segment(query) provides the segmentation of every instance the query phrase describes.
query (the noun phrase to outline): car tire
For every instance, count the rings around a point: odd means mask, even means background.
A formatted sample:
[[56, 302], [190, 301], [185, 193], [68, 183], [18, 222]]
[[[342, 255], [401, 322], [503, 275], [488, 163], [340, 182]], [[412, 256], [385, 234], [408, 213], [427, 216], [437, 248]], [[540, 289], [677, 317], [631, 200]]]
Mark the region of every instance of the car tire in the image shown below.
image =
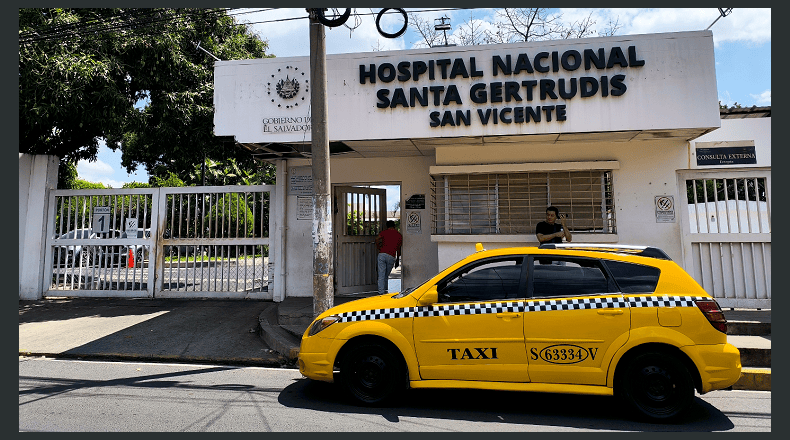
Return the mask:
[[691, 375], [685, 365], [676, 357], [670, 354], [662, 352], [647, 352], [636, 355], [628, 362], [619, 384], [620, 394], [630, 408], [638, 417], [661, 422], [672, 421], [690, 406], [694, 398], [694, 383]]
[[353, 346], [342, 360], [340, 366], [340, 382], [349, 395], [358, 402], [367, 405], [375, 406], [390, 401], [405, 388], [405, 374], [400, 360], [391, 349], [376, 343], [367, 343]]

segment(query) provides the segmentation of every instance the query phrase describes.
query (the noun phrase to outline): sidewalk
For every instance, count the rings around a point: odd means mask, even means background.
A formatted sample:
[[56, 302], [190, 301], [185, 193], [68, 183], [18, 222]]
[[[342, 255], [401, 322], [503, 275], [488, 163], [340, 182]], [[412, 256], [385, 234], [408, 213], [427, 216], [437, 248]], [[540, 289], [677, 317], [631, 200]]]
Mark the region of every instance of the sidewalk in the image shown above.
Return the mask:
[[264, 308], [274, 303], [267, 301], [150, 299], [83, 299], [57, 299], [34, 301], [19, 301], [19, 355], [26, 355], [94, 359], [113, 359], [255, 365], [259, 366], [278, 367], [287, 363], [287, 359], [271, 349], [260, 336], [259, 317]]
[[[34, 301], [19, 301], [19, 355], [70, 358], [204, 363], [293, 368], [298, 354], [300, 337], [313, 318], [312, 297], [296, 298], [291, 297], [280, 303], [252, 300], [112, 299], [103, 298], [53, 299]], [[731, 328], [764, 326], [759, 335], [731, 335], [728, 340], [742, 351], [742, 359], [753, 359], [752, 364], [744, 361], [743, 376], [734, 389], [770, 390], [770, 310], [724, 310]], [[335, 298], [335, 305], [356, 299], [351, 296]]]

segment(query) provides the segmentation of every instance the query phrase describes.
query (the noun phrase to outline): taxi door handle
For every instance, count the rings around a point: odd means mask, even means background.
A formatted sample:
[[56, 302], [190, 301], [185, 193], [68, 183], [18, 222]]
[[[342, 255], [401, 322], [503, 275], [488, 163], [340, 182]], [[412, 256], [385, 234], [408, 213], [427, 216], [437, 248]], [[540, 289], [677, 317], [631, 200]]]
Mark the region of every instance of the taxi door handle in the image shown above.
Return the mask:
[[506, 320], [508, 320], [511, 318], [516, 318], [520, 316], [520, 313], [508, 312], [504, 312], [506, 313], [497, 313], [496, 316], [498, 318], [502, 318]]
[[601, 310], [598, 310], [597, 313], [603, 315], [621, 315], [625, 312], [623, 310], [615, 309], [605, 309]]

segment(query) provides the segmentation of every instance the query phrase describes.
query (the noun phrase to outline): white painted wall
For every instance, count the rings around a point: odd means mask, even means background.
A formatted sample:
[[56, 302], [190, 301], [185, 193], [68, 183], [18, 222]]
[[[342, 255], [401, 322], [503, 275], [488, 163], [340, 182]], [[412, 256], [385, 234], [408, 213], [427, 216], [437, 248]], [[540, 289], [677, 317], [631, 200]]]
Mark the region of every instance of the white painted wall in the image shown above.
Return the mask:
[[[771, 167], [771, 117], [762, 117], [760, 118], [728, 119], [722, 119], [720, 128], [704, 135], [690, 142], [689, 150], [690, 164], [690, 169], [710, 169], [715, 167], [707, 166], [697, 166], [694, 153], [699, 143], [719, 142], [736, 143], [740, 141], [753, 141], [757, 158], [757, 164], [743, 164], [728, 166], [721, 168], [738, 168]], [[716, 147], [706, 143], [705, 147]]]
[[[513, 44], [428, 48], [424, 49], [327, 55], [327, 95], [330, 118], [328, 129], [329, 138], [334, 141], [376, 139], [391, 139], [560, 133], [591, 133], [608, 131], [657, 130], [719, 127], [712, 31], [686, 32], [531, 42]], [[215, 67], [215, 131], [217, 135], [234, 135], [237, 141], [254, 143], [310, 141], [309, 116], [309, 56], [216, 62]], [[519, 54], [526, 53], [534, 64], [536, 54], [543, 52], [562, 54], [569, 50], [604, 49], [608, 57], [612, 48], [619, 47], [627, 55], [630, 46], [636, 47], [636, 60], [644, 60], [644, 65], [585, 70], [584, 65], [575, 70], [564, 70], [561, 66], [557, 71], [494, 75], [494, 57], [511, 57], [514, 67]], [[620, 96], [597, 94], [591, 97], [575, 96], [567, 99], [535, 96], [530, 102], [522, 85], [520, 90], [521, 102], [495, 102], [491, 99], [491, 83], [551, 80], [558, 84], [560, 79], [581, 81], [581, 77], [610, 78], [623, 74], [626, 92]], [[360, 68], [419, 61], [462, 60], [470, 73], [472, 57], [481, 73], [480, 77], [442, 79], [438, 72], [433, 80], [426, 73], [416, 80], [384, 82], [379, 78], [374, 85], [367, 79], [361, 85]], [[526, 123], [482, 123], [476, 114], [478, 110], [566, 104], [567, 119]], [[387, 89], [390, 99], [400, 87], [408, 96], [410, 88], [435, 87], [457, 87], [462, 102], [434, 105], [432, 93], [427, 106], [377, 108], [378, 91]], [[430, 127], [430, 112], [470, 111], [472, 123], [468, 125]], [[300, 86], [294, 97], [285, 99], [277, 95], [277, 83], [295, 79]], [[475, 83], [485, 83], [489, 96], [485, 103], [472, 103], [470, 90]], [[277, 132], [278, 128], [285, 127], [296, 131]], [[552, 61], [537, 61], [551, 66]]]
[[[430, 193], [430, 179], [428, 175], [428, 168], [435, 164], [433, 157], [408, 157], [367, 159], [332, 157], [330, 168], [330, 180], [333, 185], [356, 185], [397, 184], [401, 185], [401, 205], [405, 207], [405, 200], [414, 194], [425, 194], [428, 200]], [[301, 297], [312, 296], [312, 222], [308, 220], [297, 220], [297, 196], [287, 194], [287, 231], [285, 240], [286, 246], [286, 276], [287, 296]], [[432, 276], [438, 271], [437, 260], [437, 245], [430, 240], [430, 217], [429, 200], [425, 210], [421, 210], [422, 227], [420, 234], [407, 233], [405, 226], [405, 216], [408, 210], [401, 209], [403, 246], [402, 287], [406, 288], [414, 286]], [[310, 167], [310, 162], [306, 160], [287, 160], [287, 168], [299, 166]], [[286, 175], [285, 183], [286, 189], [288, 180]], [[281, 182], [277, 183], [280, 191]]]
[[46, 238], [46, 226], [45, 222], [49, 195], [49, 190], [57, 188], [57, 177], [59, 160], [56, 156], [42, 155], [31, 155], [19, 153], [19, 274], [19, 299], [26, 300], [42, 299], [43, 295], [43, 279], [44, 245]]

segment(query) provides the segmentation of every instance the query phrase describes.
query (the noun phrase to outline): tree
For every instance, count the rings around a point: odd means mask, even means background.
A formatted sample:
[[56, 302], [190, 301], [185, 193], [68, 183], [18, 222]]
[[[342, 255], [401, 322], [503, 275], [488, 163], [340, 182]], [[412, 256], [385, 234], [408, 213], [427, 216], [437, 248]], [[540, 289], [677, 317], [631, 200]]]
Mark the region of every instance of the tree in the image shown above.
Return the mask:
[[199, 163], [195, 165], [185, 180], [185, 184], [194, 185], [257, 185], [274, 184], [275, 180], [275, 170], [273, 165], [268, 163], [262, 163], [258, 161], [247, 161], [245, 165], [240, 165], [241, 161], [234, 158], [230, 158], [226, 160], [220, 160], [206, 159], [205, 163]]
[[[422, 46], [433, 47], [441, 44], [444, 42], [442, 33], [436, 30], [433, 24], [428, 20], [422, 18], [419, 14], [410, 13], [408, 14], [409, 20], [409, 24], [419, 33], [423, 40], [423, 41], [416, 43], [416, 47], [424, 47]], [[452, 42], [452, 39], [448, 37], [448, 42]]]
[[131, 173], [141, 164], [152, 174], [166, 178], [168, 169], [183, 179], [194, 166], [207, 158], [239, 157], [247, 164], [252, 161], [249, 154], [234, 146], [229, 146], [213, 134], [213, 59], [196, 45], [224, 60], [266, 57], [267, 44], [243, 25], [239, 25], [222, 9], [91, 9], [42, 8], [19, 10], [19, 54], [20, 152], [35, 154], [52, 154], [72, 162], [82, 159], [95, 160], [99, 143], [103, 138], [110, 149], [122, 149], [122, 165]]

